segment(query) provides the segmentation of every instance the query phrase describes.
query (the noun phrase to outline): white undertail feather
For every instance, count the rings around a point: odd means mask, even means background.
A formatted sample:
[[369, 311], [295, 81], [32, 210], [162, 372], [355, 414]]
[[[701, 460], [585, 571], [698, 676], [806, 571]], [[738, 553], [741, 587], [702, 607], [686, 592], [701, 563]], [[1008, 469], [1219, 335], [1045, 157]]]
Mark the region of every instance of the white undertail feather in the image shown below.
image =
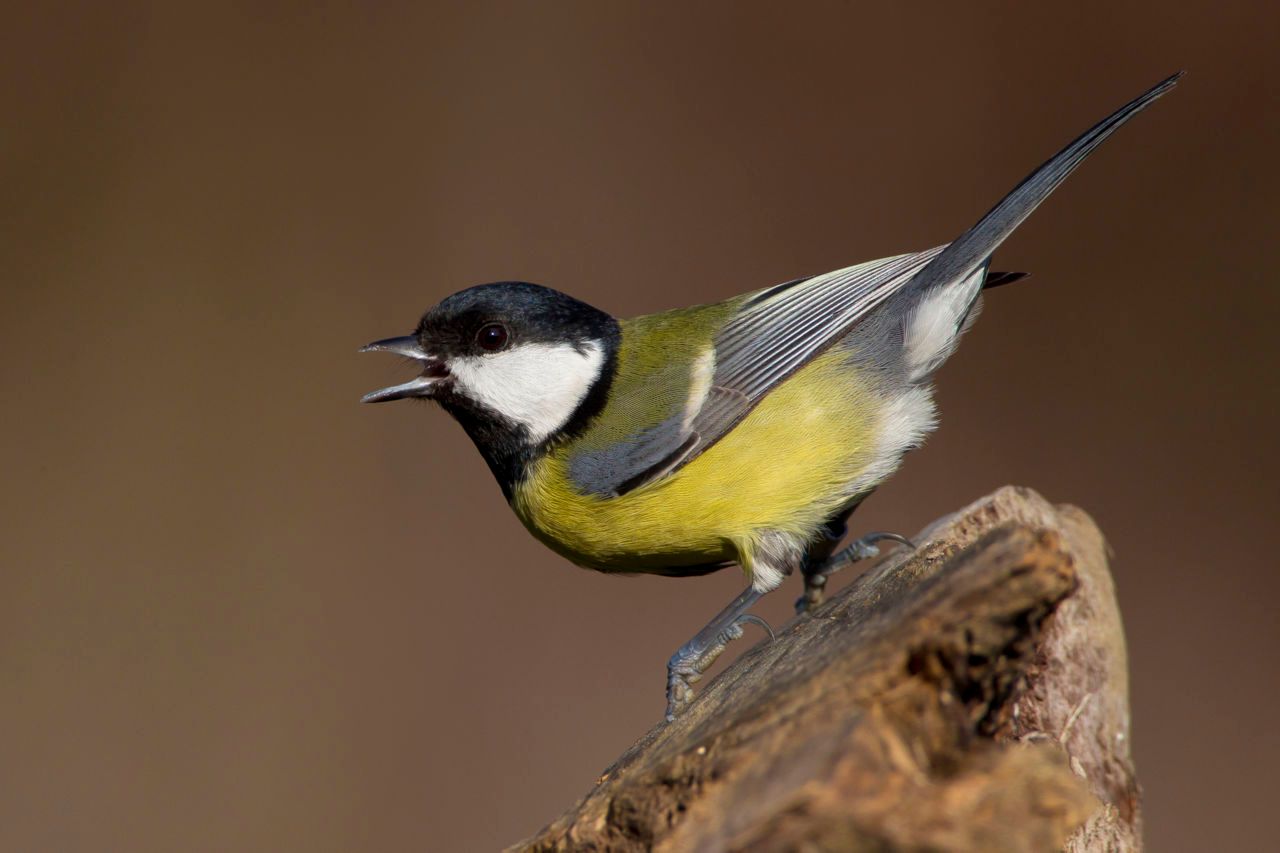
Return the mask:
[[909, 380], [916, 383], [936, 370], [955, 349], [964, 321], [980, 291], [986, 272], [985, 264], [964, 281], [937, 287], [923, 295], [904, 320], [903, 337]]
[[566, 423], [600, 375], [604, 361], [603, 347], [596, 341], [575, 346], [568, 343], [526, 343], [498, 353], [455, 358], [449, 362], [449, 367], [460, 393], [527, 428], [531, 443], [540, 442]]

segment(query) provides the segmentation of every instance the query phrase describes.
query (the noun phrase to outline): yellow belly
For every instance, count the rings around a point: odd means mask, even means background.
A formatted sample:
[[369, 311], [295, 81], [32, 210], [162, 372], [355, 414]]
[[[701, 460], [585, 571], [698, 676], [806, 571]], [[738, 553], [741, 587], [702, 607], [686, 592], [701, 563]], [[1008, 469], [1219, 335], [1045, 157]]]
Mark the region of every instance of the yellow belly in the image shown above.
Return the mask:
[[512, 506], [527, 528], [546, 545], [579, 565], [609, 571], [635, 571], [738, 559], [742, 551], [759, 531], [774, 530], [808, 538], [850, 499], [849, 486], [874, 460], [879, 428], [876, 400], [837, 348], [818, 358], [769, 393], [749, 415], [718, 442], [673, 475], [616, 498], [579, 494], [568, 480], [565, 453], [554, 450], [535, 463], [513, 496]]

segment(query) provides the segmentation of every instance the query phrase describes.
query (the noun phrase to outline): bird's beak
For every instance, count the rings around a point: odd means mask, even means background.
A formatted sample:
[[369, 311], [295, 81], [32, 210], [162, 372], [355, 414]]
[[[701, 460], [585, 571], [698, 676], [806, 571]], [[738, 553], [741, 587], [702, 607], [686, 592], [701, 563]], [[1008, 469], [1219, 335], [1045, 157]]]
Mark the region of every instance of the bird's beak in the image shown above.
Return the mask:
[[425, 351], [415, 336], [405, 336], [377, 341], [361, 348], [358, 352], [388, 352], [410, 358], [422, 364], [422, 374], [407, 382], [375, 391], [362, 397], [361, 403], [376, 403], [415, 397], [430, 397], [443, 380], [450, 375], [443, 360]]

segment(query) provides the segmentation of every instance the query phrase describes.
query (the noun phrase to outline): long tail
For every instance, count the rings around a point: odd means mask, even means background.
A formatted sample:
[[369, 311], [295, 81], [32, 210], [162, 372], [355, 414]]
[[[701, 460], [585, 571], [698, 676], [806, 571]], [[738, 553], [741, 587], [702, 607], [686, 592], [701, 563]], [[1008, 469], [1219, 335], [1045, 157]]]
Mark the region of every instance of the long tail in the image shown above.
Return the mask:
[[954, 241], [906, 284], [902, 291], [921, 293], [937, 286], [966, 279], [980, 266], [985, 264], [994, 251], [1065, 179], [1088, 155], [1128, 120], [1173, 88], [1185, 72], [1179, 71], [1120, 108], [1069, 144], [1025, 179], [975, 225]]

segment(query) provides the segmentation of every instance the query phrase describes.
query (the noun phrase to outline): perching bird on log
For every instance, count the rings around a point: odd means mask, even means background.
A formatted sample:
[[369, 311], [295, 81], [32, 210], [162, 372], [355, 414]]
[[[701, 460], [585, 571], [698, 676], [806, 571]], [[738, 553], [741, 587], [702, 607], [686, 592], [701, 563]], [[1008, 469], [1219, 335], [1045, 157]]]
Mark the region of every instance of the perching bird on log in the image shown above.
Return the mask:
[[1176, 84], [1179, 73], [1156, 85], [1091, 128], [1026, 178], [974, 226], [949, 244], [793, 281], [716, 303], [623, 320], [549, 288], [522, 282], [487, 283], [453, 294], [425, 313], [412, 335], [370, 343], [363, 351], [387, 351], [418, 362], [420, 376], [365, 396], [365, 403], [414, 398], [436, 401], [461, 423], [489, 465], [513, 510], [535, 537], [576, 564], [606, 572], [700, 575], [737, 563], [750, 584], [668, 662], [667, 719], [672, 719], [692, 698], [691, 686], [754, 617], [748, 608], [797, 570], [805, 580], [800, 609], [818, 604], [828, 575], [853, 561], [876, 554], [878, 541], [903, 537], [873, 532], [837, 552], [850, 513], [898, 468], [905, 452], [921, 444], [936, 423], [930, 380], [976, 317], [983, 289], [1018, 279], [1021, 274], [990, 272], [991, 255], [1042, 201], [1105, 139]]

